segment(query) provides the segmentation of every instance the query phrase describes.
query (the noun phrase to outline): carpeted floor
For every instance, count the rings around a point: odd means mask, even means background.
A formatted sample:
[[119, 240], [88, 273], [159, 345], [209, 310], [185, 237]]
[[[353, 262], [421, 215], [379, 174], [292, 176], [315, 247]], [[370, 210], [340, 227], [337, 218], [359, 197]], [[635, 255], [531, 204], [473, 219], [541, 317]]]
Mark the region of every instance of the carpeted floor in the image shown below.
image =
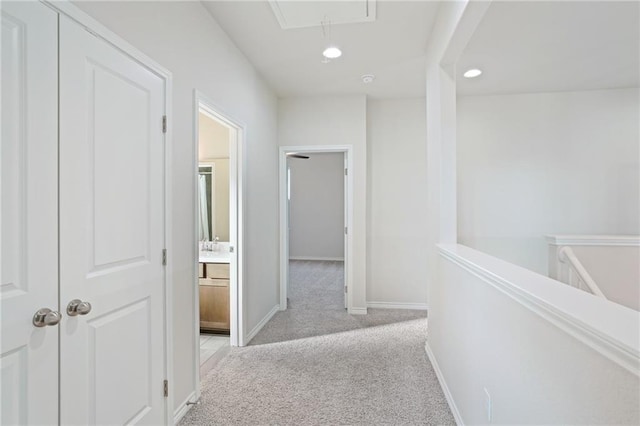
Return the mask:
[[251, 340], [250, 345], [254, 345], [284, 341], [339, 332], [421, 318], [426, 318], [426, 311], [374, 309], [369, 309], [367, 315], [349, 315], [344, 308], [344, 270], [342, 262], [291, 260], [290, 265], [290, 285], [287, 311], [278, 312], [264, 328]]
[[424, 312], [370, 310], [367, 316], [349, 316], [343, 308], [341, 276], [341, 262], [292, 262], [290, 309], [275, 316], [246, 348], [232, 348], [203, 379], [200, 404], [190, 410], [180, 424], [185, 426], [194, 425], [394, 425], [455, 424], [437, 379], [424, 351], [427, 322]]

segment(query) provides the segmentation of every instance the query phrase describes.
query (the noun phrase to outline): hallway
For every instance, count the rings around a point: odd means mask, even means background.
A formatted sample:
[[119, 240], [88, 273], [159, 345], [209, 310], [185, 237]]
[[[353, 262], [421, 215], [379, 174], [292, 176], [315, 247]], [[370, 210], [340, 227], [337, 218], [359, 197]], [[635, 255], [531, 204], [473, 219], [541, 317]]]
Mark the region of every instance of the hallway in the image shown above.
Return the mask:
[[287, 310], [278, 312], [252, 340], [249, 345], [256, 345], [297, 339], [334, 333], [368, 327], [422, 318], [426, 318], [427, 312], [423, 311], [392, 309], [368, 309], [368, 315], [349, 315], [344, 307], [344, 262], [290, 260], [290, 293]]
[[433, 369], [428, 360], [424, 348], [427, 322], [425, 318], [409, 321], [290, 341], [237, 348], [233, 348], [203, 380], [200, 404], [188, 412], [180, 424], [185, 426], [214, 424], [219, 425], [380, 425], [455, 424]]
[[210, 424], [266, 425], [271, 424], [286, 425], [455, 424], [440, 386], [424, 350], [427, 324], [426, 311], [386, 310], [369, 310], [370, 315], [352, 316], [347, 314], [342, 299], [342, 262], [291, 261], [291, 297], [288, 310], [277, 314], [246, 348], [232, 348], [203, 379], [201, 403], [188, 412], [180, 424], [184, 426]]

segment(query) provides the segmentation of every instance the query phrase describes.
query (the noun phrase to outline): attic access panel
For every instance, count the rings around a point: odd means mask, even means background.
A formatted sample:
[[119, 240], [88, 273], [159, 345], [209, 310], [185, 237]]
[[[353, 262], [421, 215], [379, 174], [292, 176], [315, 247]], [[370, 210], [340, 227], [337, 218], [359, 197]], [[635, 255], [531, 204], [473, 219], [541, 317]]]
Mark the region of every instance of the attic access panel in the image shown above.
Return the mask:
[[369, 22], [375, 21], [376, 17], [376, 0], [329, 1], [295, 1], [269, 0], [270, 5], [282, 29], [289, 29], [321, 26], [321, 22], [326, 21], [330, 21], [332, 25], [339, 24]]

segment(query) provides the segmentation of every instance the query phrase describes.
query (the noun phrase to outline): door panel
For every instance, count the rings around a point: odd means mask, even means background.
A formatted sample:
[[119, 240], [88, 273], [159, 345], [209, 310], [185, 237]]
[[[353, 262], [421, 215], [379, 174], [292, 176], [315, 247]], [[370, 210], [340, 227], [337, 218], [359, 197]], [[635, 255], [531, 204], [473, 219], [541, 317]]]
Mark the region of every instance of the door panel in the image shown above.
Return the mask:
[[[119, 75], [97, 64], [87, 63], [90, 82], [88, 88], [90, 97], [89, 106], [95, 107], [87, 129], [91, 136], [88, 142], [93, 167], [88, 176], [93, 186], [93, 198], [90, 229], [94, 230], [90, 235], [89, 248], [94, 250], [90, 273], [100, 272], [107, 273], [115, 268], [130, 266], [149, 261], [149, 224], [146, 220], [150, 212], [149, 198], [150, 122], [150, 92], [127, 79], [126, 75]], [[115, 109], [112, 100], [126, 100], [126, 103]], [[162, 141], [155, 141], [161, 145]]]
[[164, 355], [164, 291], [165, 279], [161, 253], [164, 246], [164, 138], [162, 132], [162, 118], [164, 111], [164, 80], [131, 58], [72, 22], [61, 17], [60, 30], [60, 254], [61, 305], [77, 299], [90, 302], [93, 308], [88, 314], [66, 317], [61, 332], [61, 417], [65, 424], [161, 424], [165, 422], [163, 387], [165, 362]]
[[[152, 391], [146, 384], [151, 383], [151, 363], [148, 363], [151, 353], [150, 337], [152, 333], [150, 318], [150, 300], [146, 298], [133, 304], [116, 309], [97, 319], [88, 321], [89, 341], [88, 355], [91, 362], [90, 369], [95, 372], [90, 378], [89, 389], [95, 393], [90, 396], [90, 401], [94, 403], [95, 417], [100, 420], [99, 424], [134, 424], [145, 417], [153, 406]], [[127, 350], [113, 350], [120, 347], [123, 341], [128, 342]], [[120, 398], [115, 399], [111, 397], [114, 393], [121, 394]], [[115, 364], [120, 367], [114, 370], [109, 367]]]
[[36, 328], [32, 323], [33, 314], [41, 308], [58, 309], [57, 131], [57, 13], [38, 2], [1, 2], [2, 17], [1, 74], [2, 99], [1, 184], [1, 224], [0, 273], [1, 347], [0, 351], [1, 389], [0, 423], [4, 425], [24, 424], [58, 424], [58, 325]]

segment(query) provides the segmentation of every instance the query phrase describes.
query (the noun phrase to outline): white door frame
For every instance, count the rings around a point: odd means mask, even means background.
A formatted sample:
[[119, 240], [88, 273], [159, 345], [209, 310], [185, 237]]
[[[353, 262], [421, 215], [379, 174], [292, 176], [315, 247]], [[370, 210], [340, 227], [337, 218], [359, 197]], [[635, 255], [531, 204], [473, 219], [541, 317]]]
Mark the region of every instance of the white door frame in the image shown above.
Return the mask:
[[[63, 0], [53, 1], [43, 0], [43, 3], [60, 13], [68, 17], [87, 29], [91, 33], [105, 41], [145, 66], [164, 80], [165, 95], [164, 100], [164, 109], [167, 120], [167, 125], [164, 137], [164, 217], [165, 248], [170, 249], [172, 245], [172, 147], [172, 73], [123, 39], [69, 1]], [[173, 273], [172, 251], [168, 250], [165, 269], [164, 288], [164, 339], [163, 357], [165, 378], [169, 381], [169, 393], [165, 400], [165, 424], [174, 424], [172, 383], [173, 383]]]
[[[198, 90], [194, 90], [194, 133], [192, 167], [194, 174], [194, 200], [198, 200], [198, 154], [199, 114], [200, 110], [230, 128], [229, 166], [230, 184], [236, 184], [235, 190], [230, 189], [230, 207], [235, 210], [235, 214], [230, 215], [230, 246], [234, 248], [234, 253], [231, 253], [232, 261], [235, 254], [235, 268], [230, 265], [230, 346], [245, 346], [244, 319], [244, 287], [243, 283], [244, 269], [244, 214], [243, 210], [244, 202], [244, 149], [246, 128], [244, 124], [226, 114], [209, 98]], [[194, 341], [195, 353], [194, 373], [197, 386], [196, 397], [200, 396], [199, 327], [198, 236], [198, 211], [194, 208], [195, 214], [194, 218], [193, 241], [194, 258], [193, 269], [194, 295], [194, 323], [195, 337]]]
[[[353, 170], [353, 145], [318, 145], [314, 146], [281, 146], [279, 150], [279, 178], [280, 254], [280, 311], [287, 310], [287, 294], [289, 275], [289, 239], [287, 197], [287, 154], [294, 153], [344, 153], [348, 171]], [[344, 264], [345, 270], [345, 285], [347, 289], [347, 308], [350, 313], [353, 307], [353, 284], [353, 232], [349, 231], [353, 229], [353, 173], [349, 171], [346, 175], [345, 210], [345, 225], [346, 229], [345, 242]]]

